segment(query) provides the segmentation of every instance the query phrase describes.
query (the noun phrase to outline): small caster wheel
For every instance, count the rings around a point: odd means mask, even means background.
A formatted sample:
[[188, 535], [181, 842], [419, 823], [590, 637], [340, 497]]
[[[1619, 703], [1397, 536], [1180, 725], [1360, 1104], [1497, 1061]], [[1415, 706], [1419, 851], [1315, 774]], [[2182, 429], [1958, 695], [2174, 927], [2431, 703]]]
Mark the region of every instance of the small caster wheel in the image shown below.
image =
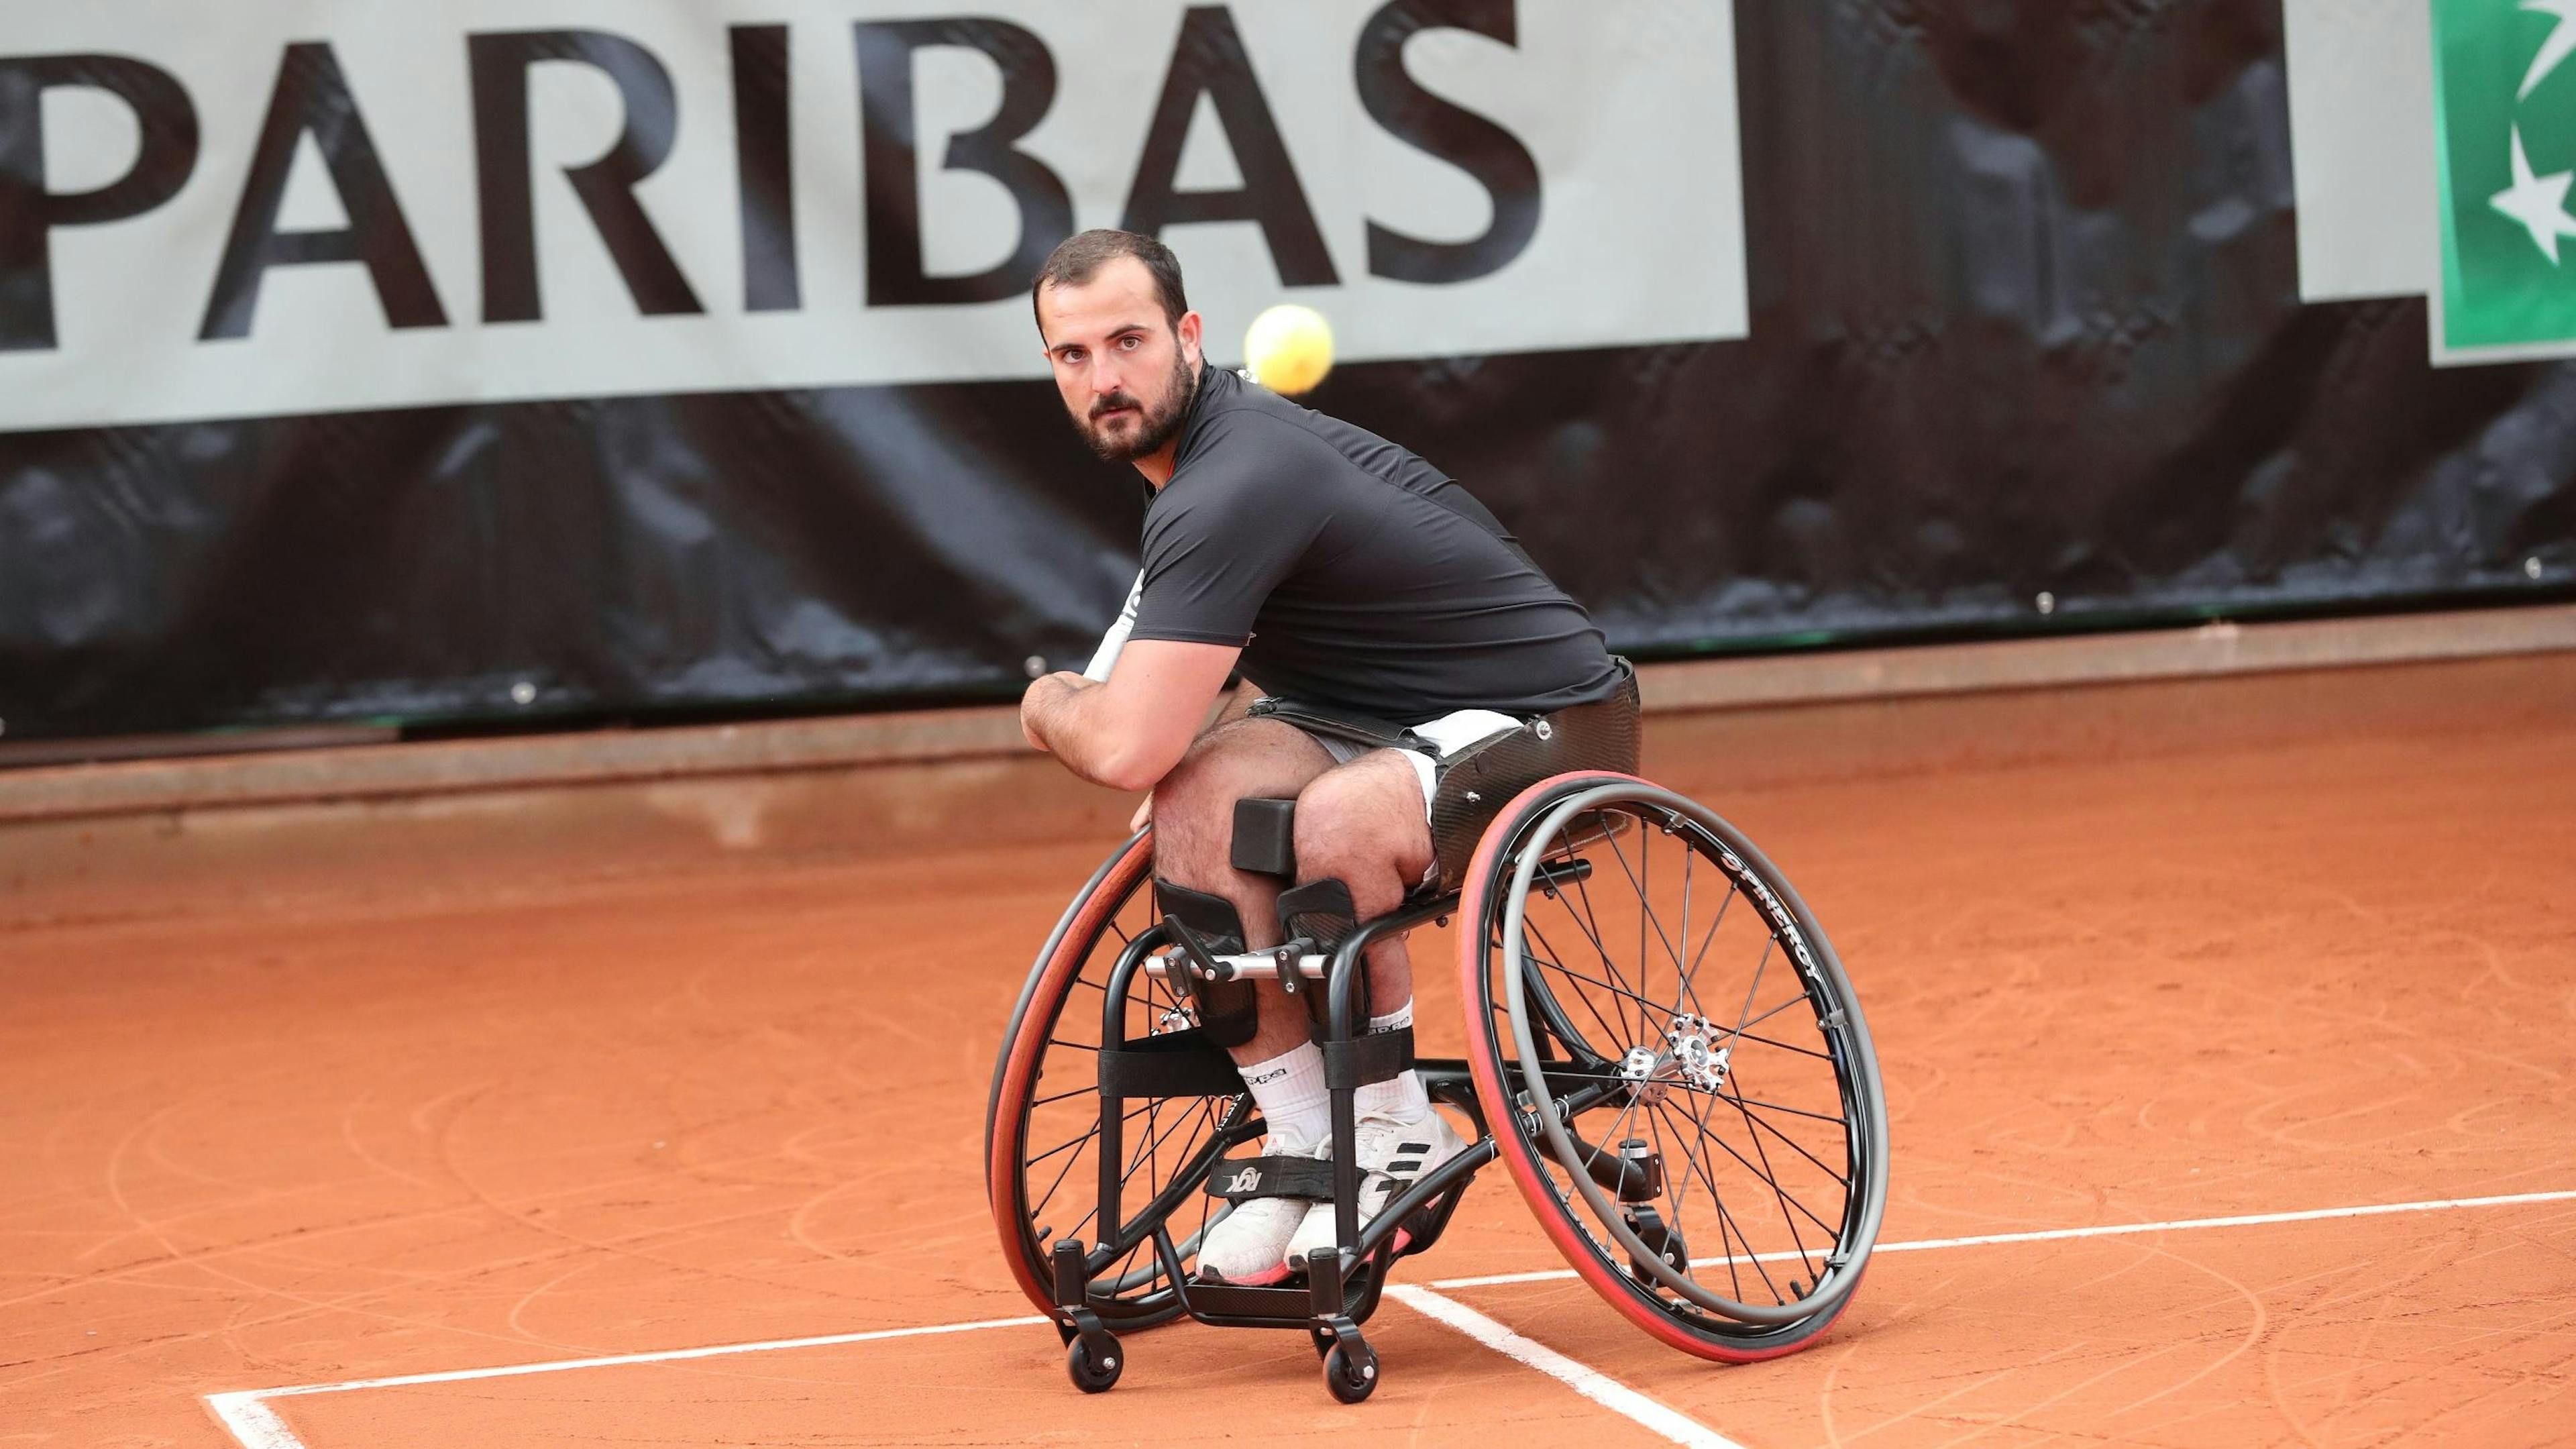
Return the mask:
[[1357, 1404], [1368, 1398], [1376, 1386], [1378, 1378], [1378, 1359], [1374, 1350], [1364, 1344], [1353, 1346], [1337, 1343], [1324, 1355], [1323, 1368], [1328, 1390], [1336, 1400], [1344, 1404]]
[[1104, 1393], [1118, 1382], [1123, 1368], [1123, 1356], [1115, 1338], [1102, 1334], [1103, 1343], [1096, 1348], [1090, 1335], [1077, 1336], [1068, 1349], [1067, 1366], [1069, 1376], [1076, 1387], [1087, 1394]]

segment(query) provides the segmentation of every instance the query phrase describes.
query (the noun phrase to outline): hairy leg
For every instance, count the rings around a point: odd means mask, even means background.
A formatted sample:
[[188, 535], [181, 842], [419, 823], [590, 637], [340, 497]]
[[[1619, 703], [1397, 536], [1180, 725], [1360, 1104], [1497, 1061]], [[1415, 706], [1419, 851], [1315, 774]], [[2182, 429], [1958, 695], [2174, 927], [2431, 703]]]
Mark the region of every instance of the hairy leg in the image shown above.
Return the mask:
[[[1349, 890], [1358, 919], [1365, 920], [1394, 911], [1431, 866], [1432, 846], [1418, 772], [1400, 751], [1379, 750], [1319, 774], [1298, 796], [1295, 849], [1300, 882], [1337, 878]], [[1412, 998], [1411, 968], [1404, 940], [1395, 937], [1369, 948], [1369, 1007], [1376, 1015], [1391, 1012]]]
[[[1235, 870], [1230, 863], [1234, 802], [1244, 798], [1299, 798], [1303, 789], [1334, 766], [1326, 750], [1303, 732], [1273, 719], [1244, 719], [1222, 725], [1202, 736], [1154, 790], [1155, 872], [1175, 884], [1221, 896], [1233, 904], [1241, 916], [1249, 950], [1279, 945], [1276, 880]], [[1270, 981], [1256, 982], [1259, 1029], [1253, 1040], [1231, 1050], [1235, 1060], [1244, 1065], [1269, 1060], [1307, 1040], [1307, 1016], [1303, 1004]]]

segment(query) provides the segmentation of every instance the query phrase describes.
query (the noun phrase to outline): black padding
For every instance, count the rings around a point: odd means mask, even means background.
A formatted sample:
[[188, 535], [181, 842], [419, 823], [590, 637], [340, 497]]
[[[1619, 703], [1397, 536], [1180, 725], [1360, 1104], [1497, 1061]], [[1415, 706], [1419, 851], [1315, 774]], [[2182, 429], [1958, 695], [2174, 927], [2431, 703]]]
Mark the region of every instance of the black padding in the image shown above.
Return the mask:
[[1230, 954], [1244, 950], [1245, 932], [1235, 904], [1222, 897], [1185, 887], [1157, 878], [1154, 882], [1156, 901], [1162, 915], [1181, 921], [1192, 929], [1215, 951]]
[[1265, 1198], [1293, 1198], [1331, 1200], [1334, 1194], [1332, 1163], [1310, 1157], [1266, 1156], [1261, 1158], [1221, 1160], [1211, 1172], [1206, 1185], [1208, 1195], [1236, 1202]]
[[1390, 1080], [1415, 1066], [1413, 1031], [1407, 1027], [1371, 1034], [1349, 1042], [1318, 1040], [1324, 1061], [1324, 1075], [1327, 1089], [1352, 1088]]
[[[1214, 982], [1201, 979], [1195, 972], [1182, 972], [1180, 982], [1195, 1006], [1200, 1028], [1209, 1043], [1219, 1047], [1239, 1046], [1251, 1040], [1259, 1028], [1254, 988], [1249, 981]], [[1212, 954], [1233, 954], [1245, 949], [1241, 917], [1233, 904], [1221, 897], [1155, 879], [1156, 901], [1165, 919], [1181, 923], [1199, 938], [1198, 944]]]
[[1122, 1097], [1233, 1096], [1246, 1090], [1232, 1060], [1204, 1028], [1193, 1028], [1129, 1041], [1097, 1053], [1098, 1087], [1102, 1095]]
[[1293, 840], [1294, 799], [1244, 798], [1235, 803], [1230, 863], [1238, 870], [1293, 879], [1295, 875]]
[[1289, 938], [1305, 937], [1329, 953], [1357, 928], [1356, 908], [1344, 882], [1330, 878], [1302, 884], [1280, 893], [1277, 904], [1284, 932]]
[[1444, 759], [1430, 806], [1431, 830], [1441, 889], [1457, 889], [1487, 825], [1515, 795], [1546, 778], [1573, 771], [1598, 770], [1632, 774], [1637, 770], [1641, 734], [1639, 698], [1633, 668], [1620, 658], [1621, 680], [1617, 693], [1605, 701], [1569, 707], [1530, 721]]

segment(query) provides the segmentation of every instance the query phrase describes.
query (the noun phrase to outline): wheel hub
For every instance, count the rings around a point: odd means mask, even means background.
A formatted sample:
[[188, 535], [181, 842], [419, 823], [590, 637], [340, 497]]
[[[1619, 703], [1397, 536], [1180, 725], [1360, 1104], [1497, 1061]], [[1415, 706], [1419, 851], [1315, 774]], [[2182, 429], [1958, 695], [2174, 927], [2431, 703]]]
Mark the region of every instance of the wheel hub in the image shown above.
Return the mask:
[[1639, 1045], [1626, 1052], [1616, 1074], [1635, 1085], [1631, 1091], [1645, 1103], [1660, 1103], [1673, 1084], [1692, 1091], [1715, 1092], [1723, 1088], [1728, 1073], [1731, 1047], [1710, 1045], [1723, 1034], [1713, 1023], [1693, 1013], [1674, 1017], [1659, 1045]]

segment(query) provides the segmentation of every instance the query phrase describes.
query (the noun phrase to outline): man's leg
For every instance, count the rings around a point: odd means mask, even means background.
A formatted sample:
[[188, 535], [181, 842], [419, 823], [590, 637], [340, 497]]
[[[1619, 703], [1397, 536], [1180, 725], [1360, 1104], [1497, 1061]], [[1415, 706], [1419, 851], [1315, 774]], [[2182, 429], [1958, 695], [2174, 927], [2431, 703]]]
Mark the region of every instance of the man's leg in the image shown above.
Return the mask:
[[[1242, 719], [1203, 735], [1154, 792], [1155, 875], [1163, 881], [1221, 897], [1236, 906], [1249, 950], [1279, 945], [1278, 882], [1232, 868], [1231, 843], [1234, 806], [1242, 798], [1293, 798], [1334, 763], [1324, 748], [1301, 731], [1274, 720]], [[1230, 1051], [1269, 1128], [1266, 1156], [1310, 1156], [1330, 1138], [1329, 1101], [1323, 1081], [1321, 1054], [1309, 1038], [1306, 1009], [1298, 999], [1268, 981], [1255, 983], [1258, 1024], [1254, 1038]], [[1197, 1258], [1200, 1277], [1238, 1284], [1273, 1283], [1288, 1273], [1287, 1246], [1310, 1209], [1305, 1199], [1273, 1198], [1244, 1201], [1207, 1230]]]
[[[1320, 775], [1299, 795], [1296, 816], [1296, 854], [1300, 883], [1338, 879], [1349, 893], [1356, 918], [1364, 921], [1394, 911], [1431, 868], [1433, 852], [1420, 773], [1402, 752], [1382, 749]], [[1358, 1088], [1359, 1129], [1354, 1147], [1363, 1176], [1359, 1205], [1364, 1223], [1419, 1177], [1465, 1148], [1463, 1140], [1432, 1108], [1417, 1072], [1408, 1070], [1392, 1080]], [[1405, 943], [1399, 938], [1368, 948], [1370, 1032], [1390, 1031], [1412, 1026], [1412, 975]], [[1320, 1204], [1309, 1212], [1287, 1248], [1290, 1263], [1334, 1247], [1338, 1235], [1331, 1204]]]
[[[1431, 868], [1432, 848], [1419, 774], [1404, 752], [1380, 749], [1318, 775], [1297, 798], [1295, 850], [1299, 883], [1338, 879], [1350, 893], [1356, 918], [1363, 921], [1394, 911]], [[1368, 951], [1371, 1013], [1381, 1016], [1411, 1002], [1413, 993], [1409, 956], [1402, 938], [1374, 944]]]
[[[1281, 943], [1275, 902], [1281, 888], [1276, 880], [1234, 869], [1230, 859], [1235, 802], [1245, 798], [1296, 798], [1311, 781], [1333, 768], [1333, 760], [1320, 744], [1298, 729], [1274, 720], [1246, 719], [1222, 725], [1202, 736], [1154, 791], [1155, 875], [1164, 881], [1222, 897], [1237, 908], [1249, 950], [1265, 949]], [[1260, 982], [1258, 995], [1259, 1029], [1253, 1040], [1232, 1050], [1239, 1066], [1270, 1059], [1308, 1040], [1306, 1008], [1271, 982]]]

